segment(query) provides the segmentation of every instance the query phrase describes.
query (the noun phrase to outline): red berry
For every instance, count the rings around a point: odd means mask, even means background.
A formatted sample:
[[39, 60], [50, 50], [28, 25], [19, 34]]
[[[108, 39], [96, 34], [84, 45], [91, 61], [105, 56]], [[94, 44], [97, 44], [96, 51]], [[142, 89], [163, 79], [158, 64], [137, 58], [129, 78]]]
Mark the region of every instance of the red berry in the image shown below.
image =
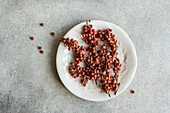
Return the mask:
[[133, 90], [131, 90], [131, 93], [135, 94], [135, 91]]
[[94, 25], [90, 25], [91, 29], [93, 26]]
[[115, 85], [115, 88], [114, 86], [113, 91], [116, 91], [117, 89], [117, 85]]
[[107, 95], [109, 93], [107, 89], [105, 92]]
[[51, 32], [51, 35], [54, 36], [56, 34], [53, 32]]
[[42, 54], [45, 52], [42, 50], [39, 52]]
[[40, 47], [39, 45], [38, 49], [42, 49], [41, 45]]
[[84, 26], [84, 30], [87, 30], [87, 26], [85, 24]]
[[82, 80], [81, 83], [82, 84], [85, 82]]
[[112, 84], [112, 87], [115, 87], [115, 84]]
[[31, 40], [34, 40], [34, 37], [30, 37]]
[[84, 83], [83, 86], [86, 87], [86, 83]]
[[44, 23], [40, 23], [40, 26], [44, 26]]
[[78, 75], [77, 73], [77, 77], [80, 77], [81, 76], [80, 72]]
[[85, 37], [85, 34], [81, 35], [84, 37]]
[[91, 20], [88, 21], [91, 22]]

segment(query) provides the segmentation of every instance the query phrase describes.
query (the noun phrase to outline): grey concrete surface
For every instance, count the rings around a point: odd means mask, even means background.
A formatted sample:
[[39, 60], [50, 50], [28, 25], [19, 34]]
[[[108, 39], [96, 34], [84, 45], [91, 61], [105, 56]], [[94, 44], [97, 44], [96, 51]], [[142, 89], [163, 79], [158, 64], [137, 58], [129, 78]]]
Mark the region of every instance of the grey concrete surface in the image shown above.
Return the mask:
[[[3, 113], [170, 113], [170, 43], [170, 0], [81, 0], [4, 0], [0, 0], [0, 112]], [[71, 28], [77, 24], [88, 19], [95, 19], [108, 21], [116, 24], [122, 28], [128, 33], [132, 40], [136, 49], [138, 58], [138, 67], [134, 79], [130, 85], [122, 94], [115, 98], [104, 102], [92, 102], [83, 100], [70, 93], [62, 84], [57, 74], [55, 63], [56, 53], [60, 38]], [[38, 48], [36, 47], [41, 45], [46, 53], [40, 54]], [[55, 37], [48, 35], [52, 30], [56, 33]], [[132, 88], [137, 92], [134, 95], [129, 92]], [[39, 26], [40, 21], [45, 23], [44, 27]], [[31, 41], [28, 36], [34, 36], [35, 40]]]

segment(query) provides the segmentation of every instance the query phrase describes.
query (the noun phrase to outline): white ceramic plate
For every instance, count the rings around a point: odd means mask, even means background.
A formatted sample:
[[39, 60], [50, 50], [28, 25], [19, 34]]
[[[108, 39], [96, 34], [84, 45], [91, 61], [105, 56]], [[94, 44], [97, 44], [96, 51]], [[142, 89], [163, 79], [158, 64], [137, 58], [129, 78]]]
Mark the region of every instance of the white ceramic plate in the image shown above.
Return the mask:
[[[110, 96], [111, 94], [111, 98], [106, 94], [105, 94], [103, 90], [97, 86], [96, 85], [93, 81], [88, 82], [87, 87], [83, 87], [80, 82], [79, 78], [74, 79], [69, 73], [68, 67], [70, 62], [74, 61], [72, 57], [73, 55], [72, 51], [68, 51], [68, 47], [61, 43], [60, 44], [58, 48], [56, 62], [58, 73], [61, 80], [67, 89], [75, 95], [83, 99], [91, 101], [104, 101], [112, 98], [122, 93], [128, 86], [134, 77], [137, 66], [137, 58], [135, 49], [133, 44], [126, 32], [116, 25], [108, 22], [97, 20], [92, 20], [90, 24], [92, 24], [94, 29], [99, 30], [97, 29], [102, 29], [111, 28], [116, 36], [116, 38], [118, 41], [119, 47], [118, 51], [119, 53], [118, 57], [120, 58], [120, 62], [122, 63], [122, 70], [119, 75], [120, 75], [119, 81], [121, 85], [116, 95], [111, 91]], [[88, 46], [79, 38], [80, 36], [82, 31], [82, 27], [86, 24], [86, 22], [82, 22], [71, 29], [64, 37], [67, 38], [67, 37], [72, 38], [78, 40], [78, 44], [81, 45]]]

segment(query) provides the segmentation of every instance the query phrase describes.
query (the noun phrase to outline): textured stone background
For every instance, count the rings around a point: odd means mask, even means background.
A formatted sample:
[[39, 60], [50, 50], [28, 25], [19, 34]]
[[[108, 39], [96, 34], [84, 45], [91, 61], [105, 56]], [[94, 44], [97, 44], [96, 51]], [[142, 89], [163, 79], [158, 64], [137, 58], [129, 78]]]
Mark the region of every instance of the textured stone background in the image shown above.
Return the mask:
[[[115, 113], [170, 113], [170, 43], [170, 0], [90, 0], [84, 0], [80, 1], [72, 0], [0, 0], [0, 112], [3, 113], [79, 113]], [[77, 24], [88, 19], [95, 19], [108, 21], [116, 24], [122, 28], [128, 33], [132, 40], [136, 49], [138, 58], [138, 66], [136, 74], [131, 84], [122, 94], [115, 98], [104, 102], [91, 102], [80, 99], [69, 92], [62, 84], [57, 74], [55, 63], [56, 53], [60, 38], [71, 28]], [[36, 47], [40, 45], [43, 46], [45, 53], [42, 55]], [[53, 37], [48, 34], [52, 31], [56, 31], [56, 37]], [[136, 93], [133, 95], [128, 91], [135, 88]], [[39, 22], [44, 22], [45, 26], [43, 27], [39, 26]], [[34, 36], [35, 40], [31, 41], [28, 36]]]

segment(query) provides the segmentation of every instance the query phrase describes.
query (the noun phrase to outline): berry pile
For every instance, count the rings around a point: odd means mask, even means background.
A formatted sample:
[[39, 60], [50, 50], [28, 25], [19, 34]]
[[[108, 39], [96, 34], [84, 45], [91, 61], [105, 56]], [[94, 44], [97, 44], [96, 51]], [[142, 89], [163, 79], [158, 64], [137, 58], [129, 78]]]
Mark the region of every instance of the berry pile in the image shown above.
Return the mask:
[[[96, 83], [99, 82], [102, 84], [102, 87], [106, 94], [110, 95], [109, 91], [114, 91], [115, 96], [117, 94], [116, 93], [120, 86], [120, 83], [118, 82], [119, 74], [120, 69], [121, 71], [121, 66], [119, 58], [117, 58], [118, 52], [118, 46], [117, 41], [115, 38], [115, 34], [112, 33], [112, 29], [98, 30], [97, 32], [94, 28], [93, 30], [93, 25], [89, 25], [90, 20], [87, 24], [83, 26], [84, 31], [83, 29], [82, 39], [87, 45], [88, 43], [88, 47], [86, 48], [83, 46], [79, 46], [77, 40], [67, 38], [63, 38], [59, 41], [65, 43], [63, 44], [68, 46], [68, 50], [72, 50], [75, 51], [75, 61], [71, 63], [71, 66], [69, 67], [69, 71], [71, 75], [75, 78], [80, 77], [81, 79], [81, 84], [85, 87], [89, 80], [94, 80]], [[80, 67], [80, 62], [84, 62], [85, 63], [85, 67]], [[85, 54], [85, 51], [87, 51], [88, 55]], [[103, 42], [101, 43], [98, 42]]]

